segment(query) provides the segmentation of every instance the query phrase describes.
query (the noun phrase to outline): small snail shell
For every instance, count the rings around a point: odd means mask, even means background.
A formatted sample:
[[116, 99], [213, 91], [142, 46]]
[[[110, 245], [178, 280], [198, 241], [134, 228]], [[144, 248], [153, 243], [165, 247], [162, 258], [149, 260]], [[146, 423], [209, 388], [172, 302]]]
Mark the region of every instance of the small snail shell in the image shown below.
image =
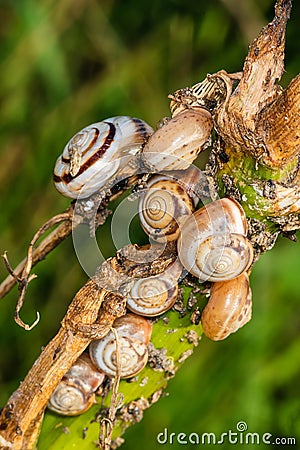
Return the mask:
[[[134, 376], [144, 368], [148, 359], [148, 345], [151, 335], [151, 323], [142, 317], [132, 314], [128, 314], [116, 320], [113, 326], [118, 335], [118, 342], [120, 366], [120, 374], [121, 378], [128, 378]], [[89, 347], [90, 356], [94, 364], [107, 375], [111, 377], [115, 377], [117, 370], [117, 350], [115, 336], [111, 330], [103, 339], [93, 341]]]
[[48, 408], [55, 412], [63, 415], [72, 416], [80, 414], [86, 411], [95, 403], [95, 392], [102, 383], [105, 377], [104, 373], [99, 371], [92, 363], [88, 355], [87, 354], [83, 354], [65, 375], [53, 392], [48, 404]]
[[223, 69], [212, 76], [209, 75], [202, 81], [192, 86], [177, 90], [174, 94], [171, 94], [167, 97], [170, 98], [170, 110], [172, 114], [172, 117], [187, 109], [198, 110], [196, 109], [206, 107], [211, 111], [220, 105], [224, 100], [226, 93], [225, 79], [224, 78], [236, 80], [240, 79], [240, 73], [228, 74]]
[[205, 108], [199, 108], [197, 111], [189, 110], [184, 111], [171, 119], [155, 132], [151, 136], [147, 142], [143, 150], [143, 155], [146, 162], [155, 168], [156, 171], [171, 170], [182, 170], [187, 169], [205, 147], [211, 135], [213, 124], [211, 115]]
[[251, 319], [252, 305], [252, 294], [247, 273], [245, 272], [238, 277], [228, 281], [212, 283], [210, 298], [201, 315], [201, 322], [203, 331], [207, 337], [213, 340], [220, 340], [224, 339], [247, 323]]
[[96, 192], [115, 176], [118, 170], [129, 162], [140, 149], [153, 130], [147, 123], [139, 119], [126, 116], [117, 116], [90, 125], [84, 128], [75, 135], [66, 145], [62, 153], [58, 158], [55, 165], [54, 174], [54, 182], [57, 189], [62, 195], [72, 198], [86, 198]]
[[163, 175], [155, 175], [150, 178], [145, 191], [141, 194], [138, 206], [140, 222], [143, 229], [153, 239], [160, 242], [176, 240], [179, 237], [180, 227], [184, 219], [194, 211], [199, 199], [194, 191], [201, 176], [201, 171], [193, 166], [184, 171], [171, 171]]
[[211, 203], [195, 212], [186, 220], [181, 229], [181, 233], [178, 242], [178, 256], [180, 261], [184, 267], [201, 281], [223, 281], [237, 277], [251, 265], [253, 258], [253, 249], [251, 244], [245, 236], [247, 227], [245, 214], [240, 205], [236, 202], [230, 199], [222, 199]]
[[133, 284], [127, 300], [127, 307], [134, 313], [150, 317], [158, 316], [171, 308], [174, 304], [178, 295], [178, 280], [182, 272], [182, 265], [176, 260], [167, 270], [160, 274], [146, 278], [140, 278]]

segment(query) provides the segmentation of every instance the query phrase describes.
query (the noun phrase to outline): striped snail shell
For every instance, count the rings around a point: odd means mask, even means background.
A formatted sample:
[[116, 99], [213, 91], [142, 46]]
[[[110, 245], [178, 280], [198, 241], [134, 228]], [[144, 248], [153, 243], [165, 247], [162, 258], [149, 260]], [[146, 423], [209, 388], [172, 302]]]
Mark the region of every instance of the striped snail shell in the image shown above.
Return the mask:
[[243, 272], [239, 277], [226, 281], [213, 283], [211, 289], [210, 297], [207, 304], [204, 309], [201, 316], [201, 322], [203, 331], [207, 337], [213, 340], [223, 340], [231, 334], [235, 332], [244, 325], [251, 319], [252, 307], [252, 294], [247, 273]]
[[151, 177], [145, 189], [140, 196], [138, 206], [140, 222], [143, 229], [152, 239], [159, 242], [177, 240], [182, 222], [194, 211], [199, 199], [196, 194], [196, 186], [202, 176], [201, 171], [195, 167], [191, 166], [186, 171], [171, 171], [161, 175], [155, 175]]
[[119, 170], [128, 164], [128, 163], [140, 149], [153, 130], [148, 124], [140, 119], [134, 118], [127, 116], [117, 116], [90, 125], [84, 128], [75, 135], [66, 145], [62, 153], [57, 159], [54, 170], [54, 182], [57, 189], [62, 195], [72, 198], [86, 198], [93, 194], [103, 187], [106, 183], [114, 178]]
[[223, 281], [237, 277], [251, 265], [253, 258], [253, 249], [250, 241], [246, 238], [247, 226], [245, 214], [242, 208], [236, 201], [229, 199], [220, 199], [198, 210], [187, 219], [181, 228], [181, 232], [178, 242], [178, 257], [183, 266], [191, 273], [202, 281]]
[[79, 358], [66, 374], [64, 376], [53, 392], [48, 404], [48, 408], [59, 414], [70, 416], [81, 414], [90, 408], [95, 402], [95, 392], [103, 382], [105, 375], [94, 366], [87, 354], [83, 354]]
[[172, 170], [186, 170], [197, 157], [200, 152], [205, 149], [210, 137], [213, 126], [212, 117], [208, 110], [200, 107], [197, 111], [187, 110], [177, 115], [168, 121], [154, 133], [150, 137], [145, 145], [142, 153], [145, 161], [157, 171]]
[[[142, 317], [132, 314], [127, 314], [120, 318], [116, 319], [113, 326], [117, 333], [118, 337], [118, 343], [120, 367], [120, 378], [126, 378], [133, 377], [145, 367], [148, 359], [148, 345], [150, 341], [152, 327], [149, 321]], [[107, 375], [111, 377], [116, 376], [118, 359], [117, 354], [117, 347], [114, 333], [111, 331], [103, 338], [99, 340], [94, 340], [89, 347], [90, 356], [94, 364]]]
[[174, 304], [178, 295], [178, 280], [182, 272], [182, 267], [178, 260], [171, 264], [163, 273], [150, 277], [137, 279], [132, 287], [127, 300], [127, 307], [133, 312], [145, 316], [152, 317], [160, 315], [170, 309]]

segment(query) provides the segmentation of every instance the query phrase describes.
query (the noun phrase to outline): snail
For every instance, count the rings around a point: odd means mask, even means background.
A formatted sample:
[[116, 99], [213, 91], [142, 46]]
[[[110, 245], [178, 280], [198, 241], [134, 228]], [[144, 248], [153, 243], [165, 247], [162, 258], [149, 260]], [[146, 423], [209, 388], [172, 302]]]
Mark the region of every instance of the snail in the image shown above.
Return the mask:
[[199, 199], [196, 193], [197, 184], [203, 179], [202, 172], [197, 168], [192, 166], [184, 171], [171, 171], [161, 175], [155, 175], [151, 177], [145, 189], [140, 196], [138, 206], [140, 222], [143, 229], [154, 240], [160, 242], [176, 240], [179, 235], [181, 223], [194, 211]]
[[127, 307], [134, 313], [150, 317], [158, 316], [171, 308], [174, 304], [178, 295], [178, 280], [182, 272], [182, 266], [177, 259], [175, 262], [168, 267], [165, 271], [160, 274], [146, 278], [141, 278], [136, 280], [132, 287], [127, 300]]
[[91, 359], [98, 369], [102, 371], [107, 375], [111, 377], [116, 376], [118, 359], [120, 362], [120, 378], [126, 378], [133, 377], [145, 367], [148, 359], [148, 345], [150, 341], [152, 326], [148, 320], [140, 316], [133, 314], [128, 314], [115, 320], [113, 327], [117, 333], [118, 339], [119, 358], [118, 358], [116, 340], [112, 330], [102, 339], [92, 341], [89, 347], [89, 351]]
[[208, 110], [200, 107], [197, 111], [189, 110], [184, 111], [169, 120], [150, 136], [143, 149], [142, 155], [146, 163], [152, 167], [155, 171], [160, 172], [166, 170], [186, 170], [196, 158], [200, 152], [206, 148], [212, 131], [213, 126], [212, 117]]
[[239, 277], [226, 281], [213, 283], [211, 289], [210, 297], [207, 304], [204, 309], [201, 316], [201, 322], [203, 331], [207, 337], [213, 340], [223, 340], [231, 334], [235, 332], [244, 325], [251, 319], [252, 307], [252, 294], [247, 273], [243, 272]]
[[147, 123], [140, 119], [134, 118], [127, 116], [117, 116], [90, 125], [84, 128], [75, 135], [66, 145], [62, 153], [57, 159], [54, 170], [54, 180], [55, 186], [60, 193], [67, 197], [74, 198], [85, 198], [95, 193], [109, 181], [113, 179], [122, 168], [127, 167], [129, 162], [140, 149], [153, 130]]
[[246, 216], [242, 208], [238, 202], [228, 198], [224, 198], [213, 202], [198, 210], [190, 216], [187, 219], [181, 228], [181, 233], [178, 240], [178, 256], [180, 261], [184, 267], [201, 281], [223, 281], [237, 277], [244, 271], [250, 267], [253, 259], [253, 250], [251, 242], [246, 238], [247, 228]]
[[49, 409], [59, 414], [70, 416], [81, 414], [90, 408], [95, 402], [95, 393], [103, 381], [105, 376], [103, 372], [99, 371], [92, 363], [88, 355], [84, 353], [78, 359], [68, 372], [65, 375], [53, 392], [48, 404]]

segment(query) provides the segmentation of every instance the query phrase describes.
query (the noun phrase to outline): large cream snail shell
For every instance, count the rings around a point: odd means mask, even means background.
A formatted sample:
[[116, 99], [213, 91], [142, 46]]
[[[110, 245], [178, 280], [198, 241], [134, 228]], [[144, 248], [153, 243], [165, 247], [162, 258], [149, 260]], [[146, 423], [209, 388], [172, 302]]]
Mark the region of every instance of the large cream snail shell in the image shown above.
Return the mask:
[[211, 289], [210, 297], [207, 304], [204, 309], [201, 316], [201, 322], [203, 331], [207, 337], [213, 340], [223, 340], [231, 334], [235, 332], [244, 325], [251, 319], [252, 307], [252, 294], [247, 273], [245, 272], [238, 277], [227, 281], [213, 283]]
[[195, 167], [190, 167], [184, 171], [171, 171], [161, 175], [155, 175], [151, 177], [146, 186], [146, 188], [140, 195], [138, 207], [140, 222], [143, 229], [153, 240], [160, 242], [176, 240], [179, 235], [181, 223], [194, 211], [199, 199], [196, 194], [196, 188], [197, 184], [203, 176], [200, 170]]
[[117, 331], [118, 339], [119, 359], [117, 353], [117, 346], [115, 336], [112, 330], [105, 337], [100, 340], [96, 340], [91, 343], [89, 347], [90, 356], [94, 364], [107, 375], [111, 377], [116, 377], [118, 358], [120, 362], [120, 378], [126, 378], [133, 377], [145, 367], [148, 359], [148, 345], [150, 341], [152, 326], [149, 321], [142, 317], [134, 314], [127, 314], [114, 322], [113, 328]]
[[223, 281], [237, 277], [251, 265], [253, 258], [253, 249], [250, 241], [246, 238], [247, 226], [245, 214], [240, 205], [235, 201], [230, 199], [224, 198], [211, 203], [200, 209], [190, 216], [185, 222], [181, 228], [181, 232], [178, 242], [178, 256], [180, 261], [184, 267], [201, 281]]
[[95, 402], [95, 393], [104, 380], [105, 374], [97, 369], [92, 363], [88, 355], [83, 353], [76, 362], [64, 376], [53, 392], [48, 404], [48, 408], [59, 414], [70, 416], [81, 414], [90, 408]]
[[133, 312], [145, 316], [152, 317], [160, 315], [170, 309], [176, 301], [178, 294], [178, 280], [182, 272], [182, 267], [178, 260], [172, 264], [163, 272], [160, 274], [146, 278], [137, 279], [131, 288], [127, 302], [127, 307]]
[[198, 155], [206, 146], [209, 140], [213, 126], [212, 117], [208, 110], [200, 107], [197, 111], [189, 110], [184, 111], [168, 121], [154, 133], [150, 137], [145, 145], [142, 153], [145, 161], [157, 171], [172, 170], [183, 170], [188, 168]]
[[114, 177], [120, 169], [130, 161], [141, 148], [148, 137], [152, 134], [153, 130], [148, 124], [140, 119], [134, 118], [127, 116], [117, 116], [90, 125], [84, 128], [75, 135], [66, 145], [62, 153], [57, 159], [54, 170], [54, 180], [55, 186], [60, 193], [67, 197], [74, 198], [86, 198], [93, 194], [103, 187], [106, 183]]

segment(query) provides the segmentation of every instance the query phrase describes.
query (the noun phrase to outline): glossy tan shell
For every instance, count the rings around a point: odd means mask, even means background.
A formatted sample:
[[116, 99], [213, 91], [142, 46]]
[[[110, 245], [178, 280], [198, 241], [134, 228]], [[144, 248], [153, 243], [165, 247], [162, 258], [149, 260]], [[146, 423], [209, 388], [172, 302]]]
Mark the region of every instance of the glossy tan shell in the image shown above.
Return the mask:
[[90, 408], [95, 402], [95, 392], [103, 382], [105, 375], [94, 366], [87, 354], [83, 354], [70, 369], [65, 375], [52, 394], [48, 404], [48, 408], [57, 413], [62, 415], [73, 416], [81, 414]]
[[182, 272], [182, 265], [176, 260], [166, 271], [160, 274], [146, 278], [137, 279], [131, 289], [127, 302], [127, 307], [133, 312], [145, 316], [152, 317], [160, 315], [170, 309], [176, 301], [178, 294], [178, 280]]
[[151, 136], [145, 145], [143, 152], [144, 158], [147, 163], [154, 167], [155, 171], [172, 170], [183, 170], [188, 168], [192, 162], [196, 159], [198, 155], [206, 146], [211, 134], [213, 126], [211, 114], [203, 108], [199, 108], [197, 111], [189, 110], [184, 111], [171, 119], [167, 122], [153, 134]]
[[[197, 183], [197, 173], [195, 174], [190, 169], [189, 173], [184, 173], [180, 180], [180, 174], [173, 172], [169, 174], [159, 175], [154, 175], [149, 181], [146, 188], [140, 196], [138, 207], [140, 222], [143, 229], [153, 239], [159, 242], [176, 240], [178, 238], [181, 224], [185, 218], [193, 212], [198, 201], [197, 197], [191, 186], [191, 182]], [[184, 180], [184, 175], [187, 180]]]
[[54, 170], [54, 182], [57, 189], [62, 195], [72, 198], [84, 198], [88, 197], [96, 192], [100, 189], [117, 174], [118, 170], [128, 164], [130, 161], [140, 149], [153, 130], [147, 123], [139, 119], [126, 116], [117, 116], [90, 125], [84, 128], [75, 135], [66, 145], [62, 153], [57, 159]]
[[244, 211], [238, 203], [230, 199], [221, 199], [209, 204], [192, 214], [185, 222], [181, 228], [181, 233], [178, 240], [178, 257], [184, 268], [202, 281], [224, 281], [238, 276], [251, 265], [253, 258], [253, 249], [249, 240], [245, 237], [247, 230], [247, 225]]
[[213, 340], [223, 340], [231, 334], [235, 332], [244, 325], [251, 319], [252, 307], [252, 295], [248, 276], [245, 271], [238, 277], [228, 281], [212, 283], [210, 298], [201, 315], [201, 322], [203, 330], [206, 336]]
[[[118, 335], [118, 342], [120, 366], [120, 374], [121, 378], [126, 378], [133, 377], [145, 367], [148, 359], [148, 346], [151, 335], [151, 323], [142, 317], [132, 314], [128, 314], [116, 320], [114, 324], [114, 328]], [[107, 375], [113, 378], [117, 372], [117, 350], [115, 336], [111, 330], [103, 339], [94, 341], [90, 344], [89, 349], [90, 356], [94, 364]]]

